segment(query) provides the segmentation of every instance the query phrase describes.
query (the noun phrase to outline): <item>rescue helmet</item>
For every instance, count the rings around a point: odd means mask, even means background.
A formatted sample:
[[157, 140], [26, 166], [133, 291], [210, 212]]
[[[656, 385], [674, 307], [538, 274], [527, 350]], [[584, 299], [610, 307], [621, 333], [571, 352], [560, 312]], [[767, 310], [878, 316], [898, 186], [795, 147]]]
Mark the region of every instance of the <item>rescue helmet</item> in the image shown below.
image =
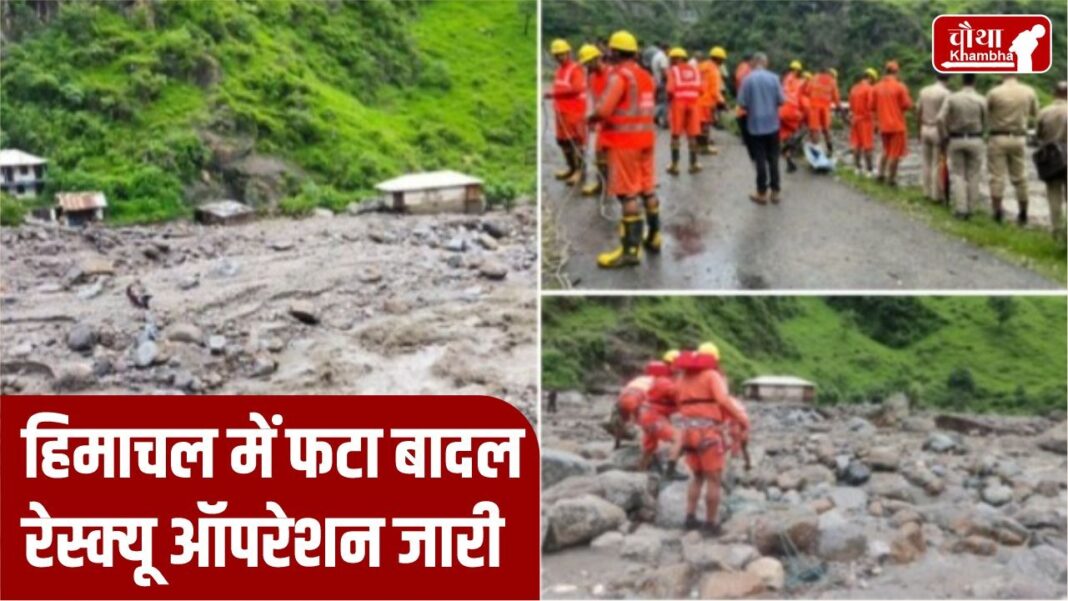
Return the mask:
[[647, 362], [645, 369], [645, 375], [656, 377], [671, 377], [671, 369], [667, 363], [660, 361], [654, 361], [656, 360]]
[[836, 68], [831, 67], [826, 70], [832, 75], [833, 78], [837, 79], [838, 77], [838, 72]]
[[879, 74], [877, 70], [870, 67], [865, 70], [865, 74], [870, 77], [874, 80], [879, 80]]
[[581, 64], [586, 64], [602, 55], [600, 51], [596, 46], [589, 44], [585, 44], [578, 50], [578, 59]]
[[554, 55], [566, 53], [571, 51], [571, 47], [569, 43], [563, 39], [559, 38], [555, 39], [551, 42], [550, 51]]
[[718, 360], [720, 356], [720, 352], [717, 345], [710, 341], [708, 341], [703, 343], [698, 347], [697, 352], [698, 354], [709, 355], [717, 359]]
[[789, 69], [793, 71], [799, 71], [803, 69], [802, 61], [795, 59], [790, 62]]
[[886, 63], [885, 68], [886, 73], [897, 73], [899, 70], [899, 63], [895, 60], [891, 60]]
[[680, 47], [675, 47], [669, 50], [669, 58], [680, 58], [685, 59], [689, 57], [686, 50]]
[[725, 60], [727, 57], [727, 53], [723, 47], [717, 46], [710, 49], [709, 56], [712, 58]]
[[811, 79], [813, 75], [810, 71], [804, 71], [801, 75], [802, 78], [808, 80], [806, 79]]
[[612, 34], [609, 40], [609, 49], [627, 52], [638, 52], [638, 44], [634, 35], [623, 29]]
[[679, 357], [680, 351], [676, 349], [672, 349], [665, 352], [662, 357], [663, 362], [670, 365]]

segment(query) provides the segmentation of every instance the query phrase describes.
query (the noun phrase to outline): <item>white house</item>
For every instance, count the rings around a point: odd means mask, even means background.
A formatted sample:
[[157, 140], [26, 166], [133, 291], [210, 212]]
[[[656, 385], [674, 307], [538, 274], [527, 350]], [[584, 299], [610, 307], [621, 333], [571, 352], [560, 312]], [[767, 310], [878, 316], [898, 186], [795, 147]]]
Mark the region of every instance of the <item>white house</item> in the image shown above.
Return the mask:
[[21, 198], [35, 197], [42, 192], [45, 182], [45, 175], [47, 160], [16, 149], [0, 149], [0, 191]]
[[759, 401], [777, 401], [810, 402], [815, 399], [816, 388], [815, 384], [801, 378], [790, 376], [765, 375], [753, 378], [748, 380], [743, 383], [745, 399]]
[[454, 212], [481, 213], [485, 208], [485, 201], [483, 191], [483, 181], [477, 178], [453, 171], [439, 171], [409, 174], [377, 184], [376, 189], [383, 194], [384, 199], [396, 211], [416, 213]]

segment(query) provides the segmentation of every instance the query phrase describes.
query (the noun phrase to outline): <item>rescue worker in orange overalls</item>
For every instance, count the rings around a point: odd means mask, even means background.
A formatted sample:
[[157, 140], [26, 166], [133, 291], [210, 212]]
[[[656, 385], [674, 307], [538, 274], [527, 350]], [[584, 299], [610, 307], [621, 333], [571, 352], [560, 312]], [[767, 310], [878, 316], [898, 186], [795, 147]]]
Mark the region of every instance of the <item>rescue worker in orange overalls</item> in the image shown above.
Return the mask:
[[898, 78], [899, 64], [892, 60], [886, 63], [884, 76], [873, 88], [873, 92], [869, 106], [873, 113], [881, 138], [883, 151], [880, 160], [877, 181], [895, 187], [899, 162], [907, 153], [906, 125], [905, 112], [913, 106], [908, 88]]
[[[692, 476], [687, 493], [685, 528], [694, 529], [702, 526], [695, 516], [703, 486], [705, 488], [706, 518], [702, 528], [714, 535], [719, 531], [716, 521], [721, 493], [721, 478], [725, 465], [727, 452], [747, 441], [750, 426], [748, 417], [738, 402], [730, 397], [724, 377], [719, 373], [718, 350], [713, 343], [706, 343], [695, 352], [683, 352], [674, 364], [683, 372], [676, 383], [680, 433], [676, 451], [685, 453]], [[732, 435], [730, 422], [737, 424]]]
[[555, 124], [555, 136], [566, 160], [567, 168], [555, 174], [557, 180], [566, 180], [568, 185], [577, 185], [582, 182], [584, 169], [584, 152], [587, 135], [587, 125], [585, 119], [587, 106], [586, 78], [584, 69], [576, 62], [572, 60], [571, 48], [567, 40], [557, 39], [552, 41], [550, 51], [558, 64], [552, 88], [545, 96], [554, 100]]
[[833, 156], [833, 145], [830, 134], [832, 110], [836, 110], [840, 102], [840, 96], [836, 79], [830, 72], [829, 68], [825, 67], [822, 71], [814, 76], [808, 83], [808, 95], [810, 99], [810, 109], [808, 115], [808, 124], [810, 140], [813, 144], [817, 143], [822, 134], [827, 151], [828, 157]]
[[788, 98], [791, 93], [798, 93], [804, 80], [802, 76], [803, 66], [801, 60], [793, 59], [790, 64], [788, 72], [783, 77], [782, 83], [785, 94]]
[[871, 107], [874, 82], [878, 79], [878, 72], [872, 68], [867, 68], [858, 81], [851, 89], [849, 95], [849, 103], [851, 115], [850, 143], [854, 154], [854, 162], [857, 173], [864, 173], [861, 162], [863, 158], [867, 173], [871, 176], [874, 172], [873, 161], [874, 133], [874, 122]]
[[783, 89], [785, 101], [780, 107], [779, 111], [780, 123], [780, 141], [782, 149], [781, 153], [786, 163], [786, 169], [788, 173], [796, 172], [797, 167], [793, 160], [795, 145], [786, 143], [797, 133], [805, 119], [805, 114], [801, 104], [801, 97], [804, 80], [795, 70], [799, 70], [801, 65], [800, 61], [794, 60], [791, 64], [791, 71], [787, 73], [783, 80]]
[[678, 163], [680, 158], [680, 137], [686, 135], [689, 158], [689, 173], [693, 174], [701, 171], [701, 166], [698, 162], [698, 138], [701, 133], [701, 113], [698, 103], [702, 88], [701, 76], [697, 68], [687, 62], [688, 55], [684, 49], [676, 47], [670, 50], [671, 65], [667, 71], [666, 84], [667, 97], [670, 104], [669, 116], [671, 136], [671, 162], [667, 172], [672, 175], [679, 175]]
[[[601, 125], [600, 134], [608, 156], [609, 172], [608, 193], [617, 197], [623, 207], [620, 228], [620, 246], [597, 257], [598, 267], [613, 268], [641, 265], [641, 248], [658, 253], [661, 247], [659, 204], [655, 194], [654, 154], [655, 140], [654, 120], [656, 85], [651, 75], [636, 63], [638, 48], [636, 37], [625, 31], [618, 31], [611, 36], [609, 44], [612, 67], [604, 93], [589, 121]], [[639, 197], [644, 205], [645, 215], [644, 239]]]
[[[603, 59], [602, 53], [598, 47], [590, 44], [586, 44], [580, 47], [578, 55], [579, 63], [586, 67], [588, 92], [592, 106], [596, 106], [604, 92], [607, 83], [609, 68]], [[595, 159], [597, 176], [595, 180], [582, 189], [582, 194], [586, 196], [592, 196], [600, 194], [604, 188], [608, 177], [608, 165], [602, 137], [599, 133], [600, 127], [595, 126], [593, 131], [594, 137]]]
[[650, 361], [645, 367], [644, 375], [629, 382], [619, 396], [619, 411], [623, 422], [635, 421], [642, 431], [642, 438], [641, 442], [642, 454], [638, 467], [639, 471], [645, 471], [652, 465], [660, 442], [668, 443], [669, 447], [674, 444], [676, 433], [669, 418], [675, 413], [675, 389], [672, 370], [669, 364], [661, 361]]
[[726, 52], [722, 47], [716, 46], [709, 51], [709, 58], [700, 62], [698, 68], [702, 83], [702, 89], [698, 101], [699, 109], [702, 121], [701, 128], [701, 133], [698, 138], [699, 146], [703, 153], [713, 155], [719, 154], [711, 134], [711, 128], [717, 121], [717, 111], [725, 106], [725, 99], [723, 93], [723, 79], [722, 66], [727, 56]]

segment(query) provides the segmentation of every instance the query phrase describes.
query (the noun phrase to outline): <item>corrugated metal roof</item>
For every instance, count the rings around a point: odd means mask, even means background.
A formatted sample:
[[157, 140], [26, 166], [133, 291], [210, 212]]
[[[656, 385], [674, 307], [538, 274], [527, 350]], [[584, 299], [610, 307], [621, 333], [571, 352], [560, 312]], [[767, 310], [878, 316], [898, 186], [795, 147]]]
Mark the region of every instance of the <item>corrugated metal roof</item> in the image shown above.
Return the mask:
[[0, 167], [29, 166], [33, 166], [47, 163], [47, 160], [17, 149], [0, 149]]
[[377, 190], [388, 193], [429, 189], [459, 187], [484, 183], [481, 179], [457, 172], [448, 170], [409, 174], [385, 181], [375, 186]]
[[95, 191], [93, 192], [78, 192], [56, 193], [56, 202], [62, 207], [64, 211], [76, 211], [87, 210], [107, 207], [105, 195], [101, 192]]
[[787, 376], [767, 375], [765, 376], [759, 376], [745, 381], [743, 385], [780, 386], [793, 386], [814, 387], [815, 384], [804, 379], [792, 376]]

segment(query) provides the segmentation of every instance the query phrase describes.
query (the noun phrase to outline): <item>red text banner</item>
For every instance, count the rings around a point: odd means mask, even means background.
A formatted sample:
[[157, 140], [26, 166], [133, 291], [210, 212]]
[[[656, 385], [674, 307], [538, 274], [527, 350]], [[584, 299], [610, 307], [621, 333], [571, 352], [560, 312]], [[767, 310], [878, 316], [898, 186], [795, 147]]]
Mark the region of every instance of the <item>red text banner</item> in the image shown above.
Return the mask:
[[242, 397], [3, 397], [0, 402], [0, 597], [6, 599], [363, 599], [537, 598], [539, 590], [539, 460], [537, 440], [527, 418], [507, 403], [487, 396], [358, 397], [252, 396]]
[[932, 23], [932, 63], [936, 71], [944, 73], [1044, 73], [1050, 69], [1052, 62], [1052, 21], [1044, 15], [1003, 15], [953, 14], [937, 16]]

